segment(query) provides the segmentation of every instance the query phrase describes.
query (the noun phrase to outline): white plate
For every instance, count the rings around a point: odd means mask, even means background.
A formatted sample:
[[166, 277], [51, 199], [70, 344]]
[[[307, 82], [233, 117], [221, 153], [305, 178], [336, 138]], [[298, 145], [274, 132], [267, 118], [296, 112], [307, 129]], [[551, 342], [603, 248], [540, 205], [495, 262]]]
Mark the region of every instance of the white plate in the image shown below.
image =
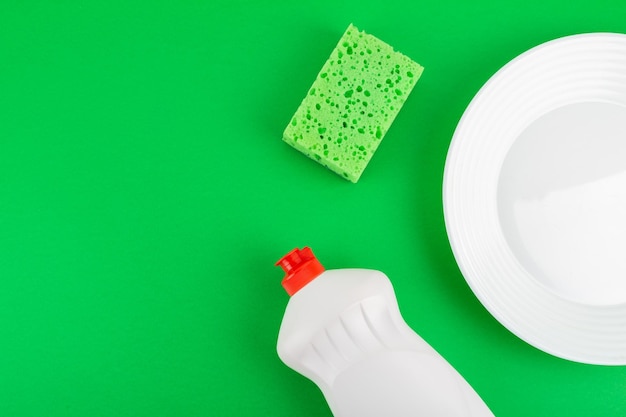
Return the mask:
[[615, 365], [626, 365], [626, 34], [595, 33], [564, 37], [538, 46], [517, 57], [494, 75], [475, 96], [458, 125], [447, 156], [443, 192], [445, 221], [452, 248], [463, 275], [480, 301], [505, 327], [530, 344], [555, 356], [584, 363]]

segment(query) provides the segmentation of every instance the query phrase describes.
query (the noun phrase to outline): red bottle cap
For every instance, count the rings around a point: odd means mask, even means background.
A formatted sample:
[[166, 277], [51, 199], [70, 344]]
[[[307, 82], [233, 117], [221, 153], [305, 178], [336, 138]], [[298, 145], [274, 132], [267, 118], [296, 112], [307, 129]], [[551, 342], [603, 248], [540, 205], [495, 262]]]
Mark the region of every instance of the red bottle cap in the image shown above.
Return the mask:
[[290, 296], [294, 294], [315, 278], [321, 274], [325, 269], [317, 259], [309, 247], [305, 247], [302, 249], [295, 248], [279, 260], [275, 265], [282, 267], [286, 274], [282, 281], [282, 285]]

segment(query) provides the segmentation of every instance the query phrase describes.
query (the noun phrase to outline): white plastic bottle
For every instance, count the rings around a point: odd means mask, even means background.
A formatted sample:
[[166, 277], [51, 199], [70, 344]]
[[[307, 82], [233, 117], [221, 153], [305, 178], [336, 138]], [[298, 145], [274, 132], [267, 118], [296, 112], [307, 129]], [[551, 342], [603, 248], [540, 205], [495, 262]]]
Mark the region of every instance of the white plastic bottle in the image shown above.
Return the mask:
[[335, 417], [493, 417], [492, 413], [477, 394], [455, 369], [406, 324], [400, 313], [392, 286], [387, 276], [380, 271], [361, 269], [342, 269], [325, 271], [310, 249], [306, 248], [293, 250], [276, 263], [287, 272], [282, 284], [291, 297], [287, 306], [278, 336], [277, 354], [285, 364], [316, 383], [323, 393]]

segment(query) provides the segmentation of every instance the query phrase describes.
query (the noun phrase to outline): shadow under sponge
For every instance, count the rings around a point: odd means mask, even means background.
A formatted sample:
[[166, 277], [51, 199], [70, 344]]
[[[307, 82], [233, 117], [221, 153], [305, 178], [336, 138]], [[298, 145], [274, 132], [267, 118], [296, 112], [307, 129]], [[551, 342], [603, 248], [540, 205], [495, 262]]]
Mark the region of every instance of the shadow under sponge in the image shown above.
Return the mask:
[[306, 155], [353, 183], [357, 182], [423, 71], [423, 67], [379, 39], [360, 30], [350, 24], [321, 70], [284, 132], [283, 140]]

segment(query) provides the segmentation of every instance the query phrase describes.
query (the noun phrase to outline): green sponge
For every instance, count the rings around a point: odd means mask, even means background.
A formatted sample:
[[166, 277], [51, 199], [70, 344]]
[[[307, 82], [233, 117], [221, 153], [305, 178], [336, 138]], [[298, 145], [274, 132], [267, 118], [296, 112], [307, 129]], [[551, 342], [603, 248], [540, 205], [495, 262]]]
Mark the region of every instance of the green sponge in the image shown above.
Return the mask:
[[356, 183], [423, 71], [423, 67], [380, 40], [350, 25], [324, 65], [284, 132], [283, 140], [298, 150], [345, 178]]

